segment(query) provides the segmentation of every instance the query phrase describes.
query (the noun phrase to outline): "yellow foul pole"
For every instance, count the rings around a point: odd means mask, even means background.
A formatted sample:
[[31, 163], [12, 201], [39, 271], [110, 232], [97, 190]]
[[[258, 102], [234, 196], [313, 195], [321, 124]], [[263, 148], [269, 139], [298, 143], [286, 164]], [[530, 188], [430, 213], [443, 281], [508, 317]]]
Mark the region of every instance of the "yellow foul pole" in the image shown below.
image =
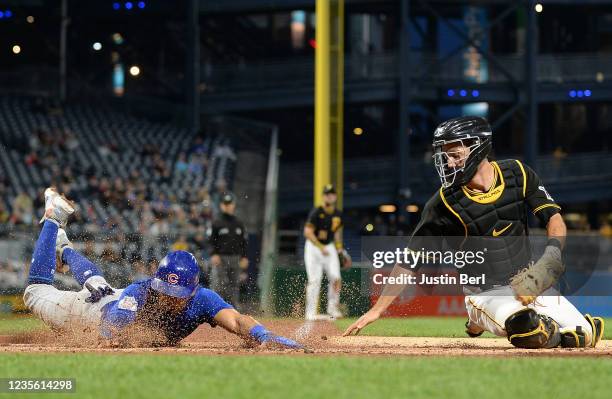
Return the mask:
[[330, 127], [329, 123], [330, 113], [330, 59], [329, 55], [330, 37], [330, 7], [329, 0], [316, 0], [316, 30], [315, 69], [315, 132], [314, 155], [314, 201], [315, 205], [319, 205], [322, 190], [325, 185], [331, 183], [330, 163], [331, 159], [330, 144]]
[[344, 0], [316, 0], [316, 40], [315, 63], [315, 103], [314, 188], [314, 200], [315, 206], [319, 204], [324, 185], [331, 183], [335, 184], [338, 194], [338, 206], [342, 208], [343, 190], [343, 100], [344, 61]]

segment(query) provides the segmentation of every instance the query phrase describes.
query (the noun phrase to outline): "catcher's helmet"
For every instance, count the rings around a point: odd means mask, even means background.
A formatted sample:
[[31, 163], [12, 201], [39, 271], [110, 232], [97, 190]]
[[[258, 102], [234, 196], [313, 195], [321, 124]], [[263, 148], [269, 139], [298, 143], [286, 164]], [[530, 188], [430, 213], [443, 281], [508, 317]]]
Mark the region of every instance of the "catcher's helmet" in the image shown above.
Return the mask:
[[151, 288], [159, 292], [173, 297], [182, 298], [187, 298], [191, 296], [195, 293], [199, 283], [199, 267], [194, 255], [186, 251], [179, 250], [168, 253], [161, 261], [155, 276], [151, 282]]
[[[471, 116], [464, 116], [445, 121], [438, 126], [434, 132], [433, 149], [434, 153], [433, 157], [435, 166], [440, 178], [443, 187], [446, 188], [455, 185], [465, 185], [470, 181], [476, 172], [480, 162], [488, 156], [491, 150], [492, 144], [492, 130], [487, 120], [481, 117]], [[460, 166], [453, 166], [449, 165], [449, 154], [444, 150], [444, 146], [453, 143], [460, 143], [469, 148], [469, 153], [466, 158], [460, 160], [464, 163]]]

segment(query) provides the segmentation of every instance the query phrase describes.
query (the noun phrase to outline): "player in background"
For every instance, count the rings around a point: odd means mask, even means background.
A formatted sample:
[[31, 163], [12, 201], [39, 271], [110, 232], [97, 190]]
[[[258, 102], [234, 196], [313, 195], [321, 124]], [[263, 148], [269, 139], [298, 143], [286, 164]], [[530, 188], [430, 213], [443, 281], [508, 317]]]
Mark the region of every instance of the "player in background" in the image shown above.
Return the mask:
[[[312, 209], [308, 216], [303, 232], [305, 240], [304, 258], [307, 276], [305, 319], [310, 320], [326, 320], [330, 318], [339, 318], [343, 316], [339, 309], [341, 284], [340, 265], [344, 267], [350, 267], [350, 257], [343, 247], [342, 234], [343, 221], [341, 212], [336, 208], [337, 194], [333, 185], [329, 184], [323, 188], [323, 205]], [[317, 313], [323, 271], [325, 272], [328, 280], [328, 292], [327, 315], [321, 315]]]
[[[154, 277], [133, 283], [124, 289], [113, 289], [106, 281], [95, 264], [73, 249], [64, 230], [68, 218], [74, 211], [73, 204], [51, 188], [45, 190], [45, 214], [41, 222], [43, 226], [35, 246], [29, 273], [28, 285], [24, 293], [24, 302], [32, 312], [48, 325], [64, 330], [81, 330], [85, 326], [98, 331], [101, 337], [114, 343], [130, 345], [133, 340], [142, 336], [145, 342], [138, 340], [139, 344], [169, 346], [177, 345], [181, 340], [193, 332], [200, 324], [207, 323], [214, 327], [218, 325], [254, 344], [264, 344], [284, 348], [299, 349], [303, 346], [292, 340], [273, 334], [251, 317], [239, 313], [216, 293], [199, 285], [199, 267], [194, 256], [187, 251], [174, 251], [167, 254], [161, 261]], [[78, 292], [57, 290], [52, 284], [56, 266], [56, 256], [69, 267], [74, 277], [84, 288]]]
[[[594, 347], [603, 335], [604, 326], [603, 319], [582, 314], [564, 297], [552, 287], [565, 271], [561, 255], [565, 244], [566, 228], [558, 206], [546, 190], [536, 173], [518, 160], [491, 161], [487, 159], [492, 148], [491, 127], [484, 118], [468, 116], [451, 119], [441, 124], [435, 129], [433, 145], [435, 166], [443, 185], [427, 203], [408, 245], [408, 249], [419, 250], [426, 236], [443, 236], [474, 237], [489, 237], [488, 241], [503, 244], [487, 254], [487, 283], [480, 286], [463, 286], [467, 314], [466, 333], [472, 337], [479, 336], [484, 330], [506, 338], [515, 346], [525, 348], [578, 347]], [[379, 318], [405, 286], [399, 285], [385, 285], [382, 295], [371, 309], [345, 331], [344, 335], [356, 333]], [[548, 240], [544, 253], [535, 263], [531, 261], [531, 251], [526, 239], [528, 212], [533, 213], [546, 228]], [[396, 264], [391, 276], [410, 275], [419, 269], [418, 263], [412, 271]], [[467, 267], [461, 271], [469, 273], [471, 268]], [[512, 247], [506, 243], [519, 244]]]
[[247, 247], [247, 232], [244, 223], [235, 216], [236, 202], [235, 196], [231, 193], [224, 193], [221, 198], [220, 206], [221, 214], [213, 221], [210, 231], [209, 238], [212, 249], [210, 258], [212, 267], [211, 274], [212, 289], [219, 293], [222, 297], [236, 308], [240, 309], [239, 297], [240, 293], [241, 273], [246, 274], [248, 268]]

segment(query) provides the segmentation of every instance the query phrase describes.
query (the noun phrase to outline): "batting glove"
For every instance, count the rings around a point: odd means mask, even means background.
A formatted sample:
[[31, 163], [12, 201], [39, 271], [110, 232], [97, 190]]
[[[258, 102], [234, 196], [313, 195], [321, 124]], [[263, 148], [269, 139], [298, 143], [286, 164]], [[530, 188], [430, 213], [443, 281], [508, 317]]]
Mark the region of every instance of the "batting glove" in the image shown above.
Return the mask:
[[85, 281], [84, 286], [86, 288], [90, 291], [91, 295], [85, 299], [85, 302], [92, 303], [99, 302], [104, 296], [114, 294], [114, 290], [106, 281], [102, 276], [92, 276]]
[[250, 330], [249, 335], [255, 340], [261, 344], [268, 343], [274, 344], [285, 348], [292, 349], [304, 349], [304, 346], [295, 341], [285, 337], [279, 336], [267, 330], [261, 325], [257, 325]]

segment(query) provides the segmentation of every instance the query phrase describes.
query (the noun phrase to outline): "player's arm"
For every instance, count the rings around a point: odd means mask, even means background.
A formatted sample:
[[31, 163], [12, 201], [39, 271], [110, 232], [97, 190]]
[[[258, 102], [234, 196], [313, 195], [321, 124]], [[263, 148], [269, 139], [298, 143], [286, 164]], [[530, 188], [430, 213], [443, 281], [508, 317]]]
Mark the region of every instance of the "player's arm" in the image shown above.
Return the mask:
[[244, 315], [235, 310], [231, 305], [226, 302], [215, 292], [211, 290], [203, 288], [199, 288], [195, 298], [195, 306], [203, 320], [214, 326], [220, 326], [229, 332], [233, 333], [252, 343], [265, 344], [286, 348], [299, 349], [304, 347], [302, 345], [292, 340], [277, 335], [269, 331], [254, 319], [248, 315]]
[[562, 250], [565, 244], [567, 229], [560, 212], [561, 209], [544, 187], [539, 177], [532, 169], [525, 165], [523, 168], [525, 177], [524, 183], [525, 201], [532, 212], [539, 220], [541, 224], [546, 225], [548, 241], [543, 254], [538, 261], [513, 277], [510, 283], [518, 300], [524, 305], [532, 303], [537, 296], [556, 283], [565, 270], [562, 260]]
[[347, 269], [351, 267], [352, 263], [352, 259], [343, 245], [343, 226], [340, 226], [334, 233], [334, 243], [338, 254], [340, 265], [343, 269]]
[[[382, 314], [401, 293], [406, 287], [407, 284], [386, 284], [381, 295], [373, 307], [345, 330], [343, 336], [354, 334], [358, 334], [364, 327], [379, 319]], [[437, 199], [437, 194], [429, 200], [424, 209], [419, 223], [415, 229], [410, 241], [410, 245], [420, 248], [420, 244], [416, 243], [419, 237], [424, 236], [441, 235], [441, 229], [440, 224], [444, 219], [436, 209]], [[414, 275], [414, 270], [407, 269], [396, 263], [389, 277], [409, 276]], [[400, 279], [396, 278], [389, 281], [409, 281], [409, 278]]]
[[[379, 319], [382, 314], [401, 293], [407, 285], [403, 284], [386, 284], [381, 295], [373, 307], [345, 330], [342, 336], [347, 336], [353, 334], [358, 334], [363, 328]], [[389, 277], [397, 277], [403, 275], [409, 276], [415, 274], [410, 270], [406, 269], [397, 264], [396, 263]], [[395, 279], [395, 281], [400, 281], [399, 279]], [[406, 282], [409, 279], [405, 279]]]
[[525, 172], [524, 179], [525, 177], [523, 189], [525, 193], [525, 201], [528, 207], [537, 218], [541, 225], [546, 226], [548, 238], [557, 240], [562, 248], [565, 244], [566, 231], [566, 227], [561, 215], [561, 207], [555, 203], [554, 199], [548, 192], [544, 186], [539, 176], [527, 165], [522, 165]]
[[109, 309], [105, 311], [100, 328], [100, 334], [103, 338], [110, 339], [120, 338], [121, 333], [125, 328], [134, 323], [136, 319], [138, 309], [142, 304], [143, 289], [141, 285], [135, 284], [130, 284], [122, 293], [119, 299], [111, 304]]
[[318, 248], [322, 251], [324, 255], [327, 255], [327, 251], [325, 250], [325, 246], [318, 240], [315, 234], [315, 224], [317, 221], [317, 210], [315, 207], [310, 213], [308, 217], [307, 221], [304, 227], [303, 234], [306, 239], [310, 241]]

